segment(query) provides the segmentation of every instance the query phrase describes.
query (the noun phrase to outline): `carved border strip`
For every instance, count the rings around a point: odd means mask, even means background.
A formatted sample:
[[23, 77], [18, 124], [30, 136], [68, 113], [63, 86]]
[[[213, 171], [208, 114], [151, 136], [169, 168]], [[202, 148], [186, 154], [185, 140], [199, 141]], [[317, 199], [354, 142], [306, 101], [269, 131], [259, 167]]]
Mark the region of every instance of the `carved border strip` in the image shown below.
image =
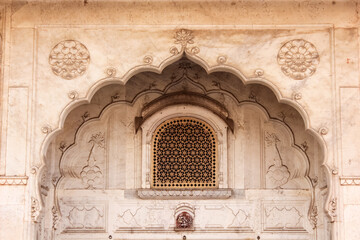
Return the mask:
[[360, 186], [360, 176], [356, 177], [340, 177], [340, 185], [343, 186]]
[[204, 190], [169, 190], [162, 190], [144, 189], [140, 189], [139, 188], [138, 193], [139, 198], [144, 199], [176, 199], [180, 198], [203, 199], [226, 199], [232, 196], [230, 189], [218, 189], [212, 190], [208, 189]]
[[26, 176], [0, 176], [0, 185], [27, 185], [28, 179], [28, 177]]

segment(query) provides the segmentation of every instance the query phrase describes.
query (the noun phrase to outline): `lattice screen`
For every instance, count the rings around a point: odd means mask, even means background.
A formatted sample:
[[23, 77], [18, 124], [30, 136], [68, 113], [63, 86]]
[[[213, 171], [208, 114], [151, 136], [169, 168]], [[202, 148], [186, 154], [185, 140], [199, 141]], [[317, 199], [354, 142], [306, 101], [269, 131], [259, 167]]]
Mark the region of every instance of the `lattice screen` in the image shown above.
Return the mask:
[[152, 166], [152, 181], [151, 186], [154, 188], [214, 188], [218, 187], [217, 174], [218, 170], [217, 157], [217, 141], [213, 130], [210, 125], [203, 121], [195, 118], [179, 118], [167, 120], [158, 127], [153, 137]]

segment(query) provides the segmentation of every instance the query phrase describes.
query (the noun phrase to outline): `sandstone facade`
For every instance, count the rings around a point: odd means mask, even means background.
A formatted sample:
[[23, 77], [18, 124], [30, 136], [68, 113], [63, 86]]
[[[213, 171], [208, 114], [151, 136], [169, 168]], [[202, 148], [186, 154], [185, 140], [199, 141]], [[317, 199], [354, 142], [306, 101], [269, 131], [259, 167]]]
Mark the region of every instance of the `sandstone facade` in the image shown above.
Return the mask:
[[354, 240], [360, 238], [360, 151], [359, 6], [357, 1], [60, 1], [13, 1], [1, 1], [1, 78], [0, 239], [269, 239]]

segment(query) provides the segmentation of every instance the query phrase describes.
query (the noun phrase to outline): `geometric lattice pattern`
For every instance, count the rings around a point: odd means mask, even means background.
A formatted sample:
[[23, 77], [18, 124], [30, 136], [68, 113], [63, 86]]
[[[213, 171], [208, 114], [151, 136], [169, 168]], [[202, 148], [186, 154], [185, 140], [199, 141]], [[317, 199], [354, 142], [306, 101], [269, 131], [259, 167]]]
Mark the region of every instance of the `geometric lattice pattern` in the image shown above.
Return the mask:
[[151, 186], [154, 188], [215, 188], [218, 186], [217, 181], [217, 147], [216, 138], [213, 129], [205, 122], [195, 118], [177, 118], [168, 120], [163, 123], [157, 128], [153, 137], [153, 149], [152, 154], [153, 158], [152, 165], [152, 181]]

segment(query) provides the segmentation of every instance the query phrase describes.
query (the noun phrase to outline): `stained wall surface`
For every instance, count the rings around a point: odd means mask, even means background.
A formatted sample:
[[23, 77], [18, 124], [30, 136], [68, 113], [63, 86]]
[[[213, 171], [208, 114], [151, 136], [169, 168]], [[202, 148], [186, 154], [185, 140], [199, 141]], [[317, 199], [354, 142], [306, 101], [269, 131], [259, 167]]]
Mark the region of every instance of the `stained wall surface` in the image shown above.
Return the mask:
[[[156, 232], [160, 238], [176, 239], [182, 236], [172, 225], [151, 224], [159, 220], [159, 214], [166, 212], [166, 217], [161, 221], [171, 222], [179, 209], [186, 212], [200, 225], [193, 230], [207, 233], [235, 225], [235, 230], [227, 237], [274, 239], [288, 233], [295, 239], [358, 239], [360, 235], [358, 216], [360, 212], [360, 92], [359, 69], [359, 7], [357, 1], [138, 1], [1, 1], [1, 92], [0, 219], [0, 239], [67, 239], [89, 236], [100, 239], [138, 229], [138, 239], [146, 239]], [[198, 201], [188, 196], [169, 200], [150, 198], [143, 202], [139, 199], [151, 189], [147, 181], [149, 170], [145, 129], [149, 130], [161, 115], [159, 104], [176, 116], [181, 110], [160, 103], [150, 104], [157, 96], [171, 94], [165, 88], [185, 69], [191, 74], [192, 81], [203, 90], [194, 90], [194, 84], [174, 88], [173, 93], [191, 91], [206, 97], [199, 109], [190, 108], [200, 104], [193, 95], [185, 105], [191, 109], [182, 112], [190, 116], [196, 110], [226, 128], [221, 155], [224, 168], [220, 170], [222, 182], [218, 194], [232, 194], [228, 200], [202, 199]], [[113, 159], [104, 161], [98, 168], [108, 171], [101, 174], [108, 182], [84, 185], [83, 167], [90, 163], [83, 160], [92, 155], [92, 133], [106, 132], [107, 148], [94, 148], [96, 158]], [[273, 165], [290, 169], [289, 180], [303, 175], [303, 179], [291, 184], [289, 188], [278, 182], [267, 185], [269, 170]], [[207, 211], [215, 211], [226, 219], [237, 210], [251, 219], [249, 226], [239, 219], [224, 226], [218, 223], [209, 223], [206, 229]], [[243, 98], [252, 104], [264, 106], [262, 111], [232, 103], [223, 90]], [[292, 164], [278, 159], [278, 153], [292, 155], [296, 159], [310, 159], [308, 164]], [[274, 135], [269, 134], [268, 139], [273, 139], [272, 145], [266, 141], [266, 134], [257, 132], [268, 127], [279, 138], [284, 137], [282, 149], [276, 147]], [[137, 103], [106, 108], [108, 103], [118, 103], [149, 90]], [[296, 203], [290, 207], [277, 203], [283, 190]], [[153, 217], [137, 225], [141, 220], [134, 218], [138, 204], [143, 205], [139, 213]], [[69, 145], [77, 134], [85, 137], [76, 146], [80, 149], [70, 151]], [[258, 180], [250, 181], [243, 169], [252, 169]], [[142, 115], [150, 121], [143, 121], [139, 131], [134, 130], [139, 122], [134, 119]], [[275, 163], [250, 161], [245, 159], [265, 159], [269, 155]], [[97, 123], [91, 124], [101, 111], [104, 115]], [[267, 126], [272, 120], [279, 121], [279, 127]], [[86, 211], [95, 222], [86, 223]], [[96, 187], [90, 192], [73, 189]], [[157, 205], [158, 201], [165, 202], [162, 212]], [[155, 110], [154, 115], [147, 115], [146, 109]], [[282, 218], [291, 220], [270, 225]], [[301, 215], [301, 224], [292, 221]], [[297, 149], [295, 154], [289, 150], [292, 145]], [[234, 121], [232, 125], [226, 120], [228, 116]], [[94, 203], [84, 201], [91, 196]], [[191, 70], [184, 66], [184, 62], [190, 64]], [[206, 235], [194, 235], [199, 240]], [[210, 91], [219, 91], [212, 97]], [[72, 218], [77, 219], [70, 222], [63, 221]], [[303, 180], [310, 186], [305, 189]], [[255, 216], [259, 210], [263, 216]], [[120, 202], [124, 208], [116, 207]]]

